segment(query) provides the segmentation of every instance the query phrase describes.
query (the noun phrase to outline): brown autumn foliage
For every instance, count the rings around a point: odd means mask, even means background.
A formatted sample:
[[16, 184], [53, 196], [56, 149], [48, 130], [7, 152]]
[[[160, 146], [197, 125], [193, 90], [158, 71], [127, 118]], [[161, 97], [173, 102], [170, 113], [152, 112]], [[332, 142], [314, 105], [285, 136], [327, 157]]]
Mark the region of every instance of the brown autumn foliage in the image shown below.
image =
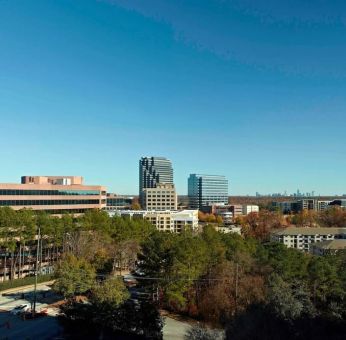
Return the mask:
[[291, 222], [297, 226], [300, 227], [315, 227], [318, 217], [318, 213], [312, 210], [307, 210], [305, 209], [292, 217]]
[[270, 233], [273, 229], [277, 229], [281, 228], [286, 224], [284, 218], [282, 214], [278, 212], [273, 212], [266, 210], [260, 210], [258, 213], [254, 212], [249, 214], [243, 218], [243, 232], [245, 236], [249, 237], [253, 237], [260, 240], [268, 240]]
[[237, 312], [245, 310], [250, 304], [262, 301], [265, 295], [264, 279], [255, 269], [253, 264], [245, 264], [241, 262], [237, 265], [234, 261], [225, 261], [214, 267], [201, 283], [201, 287], [198, 298], [198, 309], [200, 314], [204, 319], [216, 324], [230, 318]]
[[217, 217], [213, 214], [204, 213], [200, 211], [199, 210], [198, 215], [199, 221], [203, 222], [214, 223], [218, 222]]
[[328, 227], [337, 227], [339, 228], [346, 227], [346, 210], [339, 207], [334, 207], [327, 209], [322, 213], [318, 216], [318, 220], [321, 226]]

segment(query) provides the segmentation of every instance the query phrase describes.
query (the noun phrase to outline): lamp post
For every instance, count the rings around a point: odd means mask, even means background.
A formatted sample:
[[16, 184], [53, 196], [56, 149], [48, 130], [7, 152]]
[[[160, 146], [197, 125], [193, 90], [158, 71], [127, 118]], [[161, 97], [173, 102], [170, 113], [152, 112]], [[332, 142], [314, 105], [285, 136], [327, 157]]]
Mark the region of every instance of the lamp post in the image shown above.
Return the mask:
[[37, 246], [36, 257], [35, 274], [34, 294], [33, 308], [32, 313], [34, 318], [35, 317], [36, 309], [37, 291], [38, 272], [38, 263], [39, 257], [40, 239], [40, 228], [38, 228]]

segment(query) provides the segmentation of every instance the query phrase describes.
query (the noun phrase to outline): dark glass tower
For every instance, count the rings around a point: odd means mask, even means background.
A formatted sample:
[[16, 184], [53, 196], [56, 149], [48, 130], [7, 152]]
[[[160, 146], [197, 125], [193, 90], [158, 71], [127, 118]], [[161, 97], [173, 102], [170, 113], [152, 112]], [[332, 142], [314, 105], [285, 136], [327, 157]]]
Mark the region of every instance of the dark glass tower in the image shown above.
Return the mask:
[[173, 184], [173, 169], [171, 161], [169, 159], [162, 157], [142, 157], [139, 162], [139, 194], [141, 198], [142, 196], [143, 189], [148, 188], [156, 188], [158, 184]]

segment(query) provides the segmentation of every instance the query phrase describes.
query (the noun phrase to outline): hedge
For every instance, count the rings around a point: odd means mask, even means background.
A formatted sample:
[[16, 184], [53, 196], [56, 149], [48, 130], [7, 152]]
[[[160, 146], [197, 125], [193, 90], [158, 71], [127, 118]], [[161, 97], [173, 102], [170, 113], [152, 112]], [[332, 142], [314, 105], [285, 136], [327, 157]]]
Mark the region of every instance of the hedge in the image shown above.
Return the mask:
[[[5, 290], [34, 284], [35, 282], [35, 277], [34, 276], [26, 277], [21, 279], [17, 279], [9, 281], [1, 282], [0, 285], [0, 291], [4, 291]], [[39, 283], [41, 283], [49, 281], [53, 279], [55, 275], [51, 274], [46, 274], [48, 275], [42, 275], [38, 276], [37, 281]]]

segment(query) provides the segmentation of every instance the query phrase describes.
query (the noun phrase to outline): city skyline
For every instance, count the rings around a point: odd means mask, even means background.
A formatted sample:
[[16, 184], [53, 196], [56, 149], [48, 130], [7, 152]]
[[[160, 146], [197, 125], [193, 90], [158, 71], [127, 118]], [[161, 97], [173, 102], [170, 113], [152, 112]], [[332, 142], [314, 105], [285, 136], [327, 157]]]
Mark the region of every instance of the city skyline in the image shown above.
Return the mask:
[[1, 46], [0, 104], [1, 182], [15, 182], [23, 174], [72, 174], [84, 176], [88, 183], [99, 183], [108, 187], [111, 192], [134, 195], [138, 192], [138, 159], [145, 154], [162, 155], [172, 160], [175, 171], [175, 183], [178, 194], [187, 194], [187, 179], [190, 173], [221, 174], [230, 180], [230, 196], [274, 192], [295, 192], [298, 187], [303, 191], [324, 195], [345, 194], [346, 188], [341, 174], [346, 165], [344, 131], [346, 124], [345, 106], [346, 71], [345, 21], [346, 5], [336, 1], [300, 6], [300, 1], [294, 0], [291, 6], [270, 0], [265, 2], [241, 1], [179, 1], [172, 6], [163, 1], [82, 0], [50, 2], [40, 0], [33, 2], [0, 1], [0, 32]]

